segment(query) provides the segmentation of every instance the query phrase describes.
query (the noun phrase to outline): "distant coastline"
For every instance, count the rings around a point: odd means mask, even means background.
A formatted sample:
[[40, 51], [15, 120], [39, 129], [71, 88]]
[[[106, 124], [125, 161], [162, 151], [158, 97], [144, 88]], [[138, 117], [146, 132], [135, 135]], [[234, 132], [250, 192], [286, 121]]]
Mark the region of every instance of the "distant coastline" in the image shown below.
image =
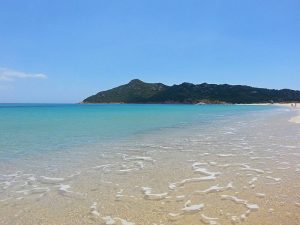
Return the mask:
[[250, 106], [256, 106], [254, 105], [261, 106], [278, 106], [294, 108], [292, 106], [292, 104], [299, 104], [299, 106], [297, 106], [297, 109], [300, 108], [300, 103], [298, 102], [291, 102], [287, 103], [285, 102], [267, 103], [179, 103], [173, 102], [175, 103], [134, 103], [116, 102], [99, 102], [101, 103], [94, 102], [96, 103], [90, 102], [80, 102], [76, 104], [95, 105], [101, 105], [110, 104], [114, 105], [139, 104], [143, 105], [141, 104], [156, 105], [154, 104], [161, 105], [173, 105], [171, 104], [178, 105], [231, 105]]
[[130, 103], [135, 104], [213, 104], [275, 104], [279, 103], [284, 104], [288, 104], [296, 102], [300, 103], [300, 91], [287, 89], [278, 90], [274, 89], [259, 88], [242, 85], [214, 84], [209, 84], [205, 83], [199, 84], [183, 83], [179, 85], [168, 86], [161, 83], [147, 83], [137, 79], [133, 79], [129, 83], [104, 91], [102, 91], [83, 100], [80, 104], [126, 104]]

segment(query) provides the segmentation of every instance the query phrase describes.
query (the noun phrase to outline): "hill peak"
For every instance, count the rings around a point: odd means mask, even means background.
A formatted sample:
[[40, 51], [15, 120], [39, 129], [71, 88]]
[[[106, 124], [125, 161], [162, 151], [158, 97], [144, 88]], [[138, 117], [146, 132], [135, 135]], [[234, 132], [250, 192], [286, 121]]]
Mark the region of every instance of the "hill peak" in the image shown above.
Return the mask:
[[133, 79], [128, 83], [131, 84], [140, 84], [145, 83], [139, 79]]

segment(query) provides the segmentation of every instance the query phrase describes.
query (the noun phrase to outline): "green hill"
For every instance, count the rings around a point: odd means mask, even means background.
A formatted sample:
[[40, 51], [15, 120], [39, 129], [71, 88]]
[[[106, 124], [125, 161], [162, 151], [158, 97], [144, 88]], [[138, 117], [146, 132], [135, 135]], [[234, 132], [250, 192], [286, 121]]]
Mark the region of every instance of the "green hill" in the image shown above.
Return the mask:
[[163, 91], [169, 87], [165, 85], [160, 83], [156, 83], [152, 84], [143, 82], [137, 79], [134, 79], [127, 84], [105, 91], [100, 92], [97, 94], [89, 97], [82, 102], [87, 103], [140, 103], [147, 102], [148, 99], [161, 91]]
[[100, 92], [83, 100], [83, 103], [179, 103], [186, 104], [207, 103], [261, 103], [284, 102], [300, 102], [300, 91], [285, 89], [280, 90], [260, 88], [256, 88], [248, 86], [221, 84], [223, 85], [209, 84], [205, 83], [196, 85], [189, 83], [183, 83], [179, 85], [168, 86], [160, 83], [146, 83], [138, 79], [134, 79], [127, 84], [105, 91]]

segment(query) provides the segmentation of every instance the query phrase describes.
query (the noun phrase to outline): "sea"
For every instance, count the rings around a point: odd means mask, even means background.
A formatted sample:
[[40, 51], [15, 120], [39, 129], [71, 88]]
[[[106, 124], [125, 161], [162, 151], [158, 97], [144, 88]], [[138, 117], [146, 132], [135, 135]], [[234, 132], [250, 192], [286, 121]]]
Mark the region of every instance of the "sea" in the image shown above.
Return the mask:
[[0, 104], [0, 225], [59, 224], [91, 224], [158, 225], [229, 224], [296, 225], [300, 223], [300, 125], [288, 121], [298, 113], [288, 107], [253, 105], [204, 105], [148, 104]]

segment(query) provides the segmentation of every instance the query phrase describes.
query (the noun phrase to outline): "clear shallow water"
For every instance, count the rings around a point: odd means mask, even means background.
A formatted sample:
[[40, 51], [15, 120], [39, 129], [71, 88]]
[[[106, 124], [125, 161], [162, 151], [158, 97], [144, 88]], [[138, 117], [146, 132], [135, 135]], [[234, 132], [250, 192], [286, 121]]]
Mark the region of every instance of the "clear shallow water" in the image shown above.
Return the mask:
[[32, 154], [53, 151], [59, 151], [76, 146], [84, 145], [101, 142], [112, 139], [116, 140], [130, 136], [139, 133], [154, 131], [161, 128], [172, 127], [187, 125], [196, 123], [201, 124], [209, 123], [222, 117], [246, 114], [250, 112], [272, 109], [274, 107], [250, 106], [224, 106], [220, 105], [210, 106], [184, 105], [83, 105], [75, 104], [71, 105], [41, 104], [0, 104], [0, 159], [19, 157], [25, 154]]
[[[35, 146], [34, 148], [22, 149], [23, 142], [11, 141], [9, 146], [15, 147], [13, 154], [6, 149], [2, 154], [2, 160], [0, 164], [0, 224], [8, 225], [15, 224], [58, 224], [62, 225], [85, 224], [150, 225], [210, 224], [279, 225], [283, 224], [296, 225], [300, 224], [300, 126], [287, 121], [296, 113], [284, 108], [257, 106], [200, 106], [178, 105], [70, 105], [56, 106], [28, 107], [26, 117], [18, 118], [16, 114], [22, 115], [25, 108], [9, 109], [19, 123], [12, 120], [15, 129], [21, 122], [23, 132], [19, 132], [31, 139], [32, 133], [26, 134], [27, 128], [31, 127], [37, 136], [41, 132], [50, 132], [43, 125], [53, 126], [50, 130], [51, 135], [42, 135], [35, 141], [28, 141], [26, 146]], [[97, 123], [86, 119], [87, 113], [92, 117]], [[124, 118], [131, 118], [131, 123], [128, 127]], [[108, 128], [107, 120], [115, 125]], [[52, 135], [53, 140], [49, 141], [47, 137]], [[24, 118], [31, 122], [25, 123]], [[42, 114], [49, 115], [43, 118]]]

